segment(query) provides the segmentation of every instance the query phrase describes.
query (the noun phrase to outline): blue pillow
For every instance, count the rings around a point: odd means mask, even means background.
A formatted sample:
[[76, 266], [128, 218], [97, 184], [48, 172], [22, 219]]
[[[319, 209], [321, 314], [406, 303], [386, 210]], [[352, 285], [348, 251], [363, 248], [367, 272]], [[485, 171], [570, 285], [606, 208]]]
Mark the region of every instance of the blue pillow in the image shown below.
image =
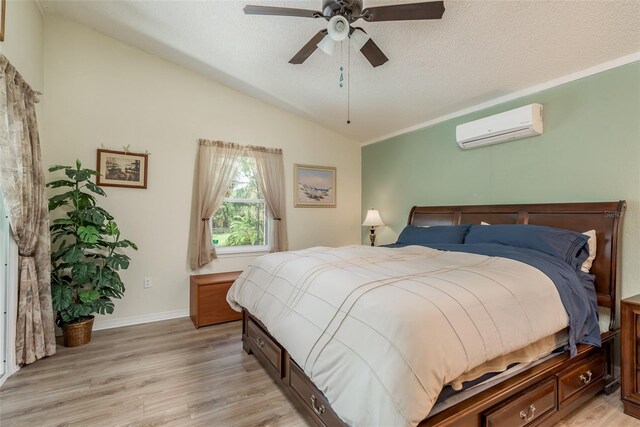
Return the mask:
[[401, 233], [396, 243], [399, 244], [409, 245], [413, 244], [417, 245], [426, 244], [460, 244], [464, 243], [465, 236], [470, 226], [466, 223], [465, 225], [445, 226], [439, 226], [421, 227], [410, 225], [406, 226]]
[[546, 253], [563, 260], [574, 267], [579, 268], [588, 256], [588, 236], [581, 233], [551, 227], [523, 224], [499, 224], [490, 226], [472, 225], [465, 237], [465, 244], [484, 243], [491, 243], [531, 249]]

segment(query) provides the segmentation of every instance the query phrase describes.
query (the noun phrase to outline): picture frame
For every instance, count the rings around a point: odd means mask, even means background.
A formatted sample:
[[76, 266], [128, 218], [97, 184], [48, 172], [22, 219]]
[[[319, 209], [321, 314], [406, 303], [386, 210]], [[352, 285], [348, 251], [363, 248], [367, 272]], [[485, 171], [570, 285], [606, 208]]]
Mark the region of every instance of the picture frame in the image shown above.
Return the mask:
[[97, 167], [98, 175], [96, 179], [96, 184], [100, 186], [109, 187], [115, 187], [147, 189], [148, 162], [148, 154], [144, 153], [136, 153], [101, 149], [97, 149]]
[[332, 208], [336, 208], [337, 194], [337, 169], [334, 167], [299, 164], [294, 164], [294, 207], [299, 208], [313, 207]]
[[1, 0], [0, 11], [0, 41], [4, 41], [5, 39], [5, 27], [6, 5], [6, 0]]

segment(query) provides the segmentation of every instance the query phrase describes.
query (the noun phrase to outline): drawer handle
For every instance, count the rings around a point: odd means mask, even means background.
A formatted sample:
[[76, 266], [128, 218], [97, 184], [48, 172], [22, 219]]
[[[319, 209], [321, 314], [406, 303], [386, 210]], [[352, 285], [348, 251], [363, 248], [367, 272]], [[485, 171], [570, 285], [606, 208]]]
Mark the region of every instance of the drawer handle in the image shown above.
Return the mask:
[[532, 405], [531, 403], [526, 413], [523, 409], [519, 415], [521, 419], [523, 419], [526, 423], [534, 419], [535, 413], [536, 408], [533, 403]]
[[265, 342], [259, 337], [256, 337], [256, 340], [260, 348], [263, 348], [265, 346]]
[[311, 405], [316, 414], [320, 415], [324, 413], [326, 409], [324, 405], [322, 404], [319, 405], [321, 406], [316, 406], [316, 399], [315, 395], [311, 395]]
[[592, 379], [592, 373], [589, 369], [586, 373], [586, 376], [581, 374], [579, 377], [579, 380], [585, 385], [590, 383]]

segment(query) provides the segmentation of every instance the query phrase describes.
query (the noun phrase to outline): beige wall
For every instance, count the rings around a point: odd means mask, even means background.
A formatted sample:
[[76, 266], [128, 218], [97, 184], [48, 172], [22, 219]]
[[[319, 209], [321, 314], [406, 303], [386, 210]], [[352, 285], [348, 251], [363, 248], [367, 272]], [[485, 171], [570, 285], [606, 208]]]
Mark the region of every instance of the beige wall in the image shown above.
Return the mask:
[[[284, 149], [290, 248], [295, 249], [318, 245], [334, 246], [360, 243], [360, 148], [358, 144], [313, 123], [225, 87], [190, 71], [117, 41], [78, 24], [58, 17], [46, 17], [44, 27], [45, 100], [42, 124], [44, 136], [43, 153], [46, 166], [57, 163], [70, 164], [78, 157], [87, 167], [95, 167], [96, 149], [102, 146], [117, 149], [130, 144], [132, 151], [150, 151], [148, 190], [106, 188], [108, 195], [104, 205], [116, 218], [124, 235], [139, 244], [139, 251], [132, 254], [131, 268], [122, 275], [128, 288], [124, 299], [117, 302], [115, 315], [97, 320], [97, 327], [142, 319], [135, 316], [176, 315], [188, 309], [188, 276], [187, 252], [194, 165], [198, 137], [280, 148]], [[337, 209], [295, 209], [292, 200], [293, 163], [306, 163], [338, 167]], [[220, 258], [202, 272], [230, 271], [244, 268], [254, 257]], [[152, 289], [143, 289], [144, 276], [153, 278]]]
[[43, 40], [42, 23], [43, 19], [34, 1], [30, 0], [8, 0], [6, 6], [5, 33], [5, 41], [0, 43], [0, 50], [19, 71], [27, 82], [37, 91], [42, 91], [43, 85]]

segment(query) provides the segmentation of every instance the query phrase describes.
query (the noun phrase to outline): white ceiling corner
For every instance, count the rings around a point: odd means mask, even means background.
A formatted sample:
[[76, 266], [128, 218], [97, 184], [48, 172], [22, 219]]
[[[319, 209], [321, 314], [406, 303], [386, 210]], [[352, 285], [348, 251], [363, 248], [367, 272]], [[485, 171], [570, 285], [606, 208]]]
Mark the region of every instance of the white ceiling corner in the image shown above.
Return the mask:
[[[340, 55], [330, 57], [318, 50], [302, 65], [292, 65], [287, 62], [323, 25], [323, 20], [314, 19], [244, 15], [242, 10], [246, 3], [319, 9], [322, 0], [182, 1], [82, 1], [37, 0], [38, 7], [47, 14], [60, 14], [124, 42], [196, 71], [242, 92], [303, 116], [360, 142], [371, 141], [428, 123], [434, 119], [530, 88], [640, 51], [640, 1], [571, 1], [445, 0], [446, 11], [441, 21], [361, 23], [391, 61], [374, 70], [359, 53], [351, 52], [351, 125], [346, 123], [347, 90], [338, 86]], [[393, 3], [410, 3], [418, 0], [379, 1], [364, 0], [365, 7]]]

